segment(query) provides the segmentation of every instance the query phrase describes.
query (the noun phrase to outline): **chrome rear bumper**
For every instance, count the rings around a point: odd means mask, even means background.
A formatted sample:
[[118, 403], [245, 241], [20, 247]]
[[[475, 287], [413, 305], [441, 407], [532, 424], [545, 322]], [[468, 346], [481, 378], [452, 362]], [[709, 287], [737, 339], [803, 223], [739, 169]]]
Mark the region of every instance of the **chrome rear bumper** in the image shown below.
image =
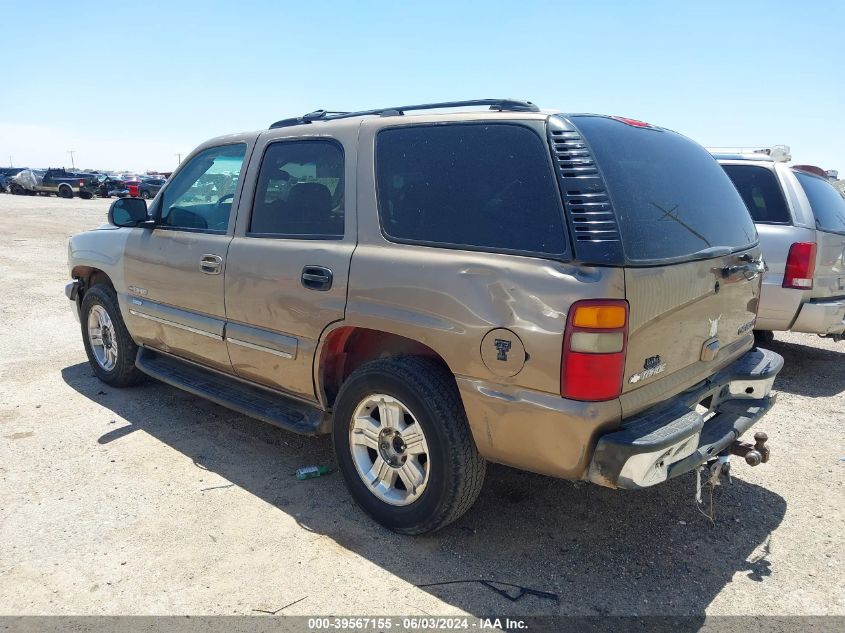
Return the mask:
[[601, 485], [617, 488], [641, 488], [651, 486], [692, 470], [729, 449], [734, 442], [766, 413], [774, 403], [776, 397], [770, 393], [775, 378], [783, 365], [783, 358], [774, 352], [754, 348], [736, 361], [701, 384], [652, 409], [643, 412], [624, 421], [620, 430], [602, 435], [598, 440], [587, 474], [588, 480]]

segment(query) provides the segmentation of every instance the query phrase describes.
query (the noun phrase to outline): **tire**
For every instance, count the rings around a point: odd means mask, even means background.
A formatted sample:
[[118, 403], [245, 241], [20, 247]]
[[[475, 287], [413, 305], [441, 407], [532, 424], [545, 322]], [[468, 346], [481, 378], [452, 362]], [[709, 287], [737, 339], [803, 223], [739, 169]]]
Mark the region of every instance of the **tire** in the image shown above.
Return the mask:
[[[336, 400], [333, 421], [333, 441], [337, 463], [352, 497], [376, 521], [398, 533], [416, 535], [439, 530], [463, 515], [477, 499], [484, 481], [486, 462], [479, 454], [473, 440], [453, 376], [437, 362], [421, 357], [406, 356], [374, 360], [358, 368], [344, 383]], [[364, 405], [375, 400], [389, 407], [403, 406], [406, 412], [397, 425], [407, 424], [404, 432], [410, 443], [406, 446], [401, 435], [397, 446], [395, 434], [392, 441], [384, 441], [384, 432], [393, 432], [389, 428], [369, 426], [379, 437], [374, 446], [364, 446], [364, 435], [371, 442], [371, 435], [352, 431], [360, 424], [354, 421]], [[397, 482], [389, 493], [380, 494], [382, 484], [364, 482], [366, 467], [371, 461], [375, 469], [376, 459], [381, 459], [383, 470]], [[423, 483], [411, 489], [405, 485], [406, 461], [413, 464], [412, 470], [423, 479]], [[400, 450], [391, 456], [403, 465], [395, 467], [388, 465], [379, 447]], [[414, 424], [423, 437], [422, 443], [412, 440]], [[418, 451], [425, 447], [425, 457], [413, 454], [412, 442]], [[382, 409], [380, 404], [371, 410], [373, 416]], [[380, 421], [367, 417], [370, 422], [381, 426]], [[397, 496], [388, 501], [388, 494]]]
[[73, 198], [73, 191], [70, 186], [65, 185], [61, 185], [58, 190], [58, 196], [64, 198], [68, 199]]
[[[115, 290], [108, 285], [100, 284], [92, 287], [85, 292], [80, 311], [81, 330], [85, 350], [92, 368], [99, 379], [113, 387], [127, 387], [141, 382], [145, 376], [134, 366], [138, 348], [128, 332], [119, 309]], [[103, 311], [108, 316], [109, 327], [100, 329], [101, 346], [96, 344], [96, 336], [91, 335], [90, 326]], [[113, 352], [104, 351], [107, 345]]]
[[760, 330], [754, 330], [753, 334], [754, 336], [755, 344], [760, 344], [764, 345], [771, 344], [774, 340], [774, 335], [772, 331]]
[[145, 190], [144, 190], [140, 192], [140, 196], [142, 199], [149, 200], [150, 198], [151, 197], [149, 192]]
[[9, 189], [10, 194], [15, 195], [23, 195], [24, 193], [23, 188], [19, 185], [15, 183], [11, 183], [13, 184], [10, 184]]
[[80, 192], [79, 197], [82, 199], [88, 200], [93, 198], [94, 196], [92, 193], [88, 192]]

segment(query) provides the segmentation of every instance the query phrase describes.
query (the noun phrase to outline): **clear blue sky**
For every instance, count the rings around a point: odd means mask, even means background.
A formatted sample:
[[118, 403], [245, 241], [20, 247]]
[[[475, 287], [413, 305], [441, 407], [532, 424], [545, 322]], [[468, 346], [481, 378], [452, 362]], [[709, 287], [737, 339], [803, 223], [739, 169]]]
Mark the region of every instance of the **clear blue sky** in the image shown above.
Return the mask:
[[677, 130], [708, 146], [789, 144], [796, 160], [845, 171], [845, 3], [840, 1], [626, 2], [367, 2], [269, 2], [229, 1], [116, 3], [0, 0], [0, 54], [4, 67], [0, 90], [0, 162], [40, 166], [70, 164], [67, 150], [75, 149], [77, 167], [167, 169], [205, 138], [229, 132], [266, 127], [271, 121], [321, 108], [346, 110], [427, 101], [507, 96], [532, 100], [543, 107], [631, 116]]

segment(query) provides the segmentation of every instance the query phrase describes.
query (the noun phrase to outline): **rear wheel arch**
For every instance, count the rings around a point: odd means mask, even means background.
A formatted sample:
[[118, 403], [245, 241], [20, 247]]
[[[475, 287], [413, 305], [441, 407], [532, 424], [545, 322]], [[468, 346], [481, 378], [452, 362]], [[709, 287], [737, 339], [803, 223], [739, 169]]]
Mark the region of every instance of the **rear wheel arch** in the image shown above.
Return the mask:
[[404, 356], [416, 356], [431, 359], [452, 374], [451, 370], [442, 356], [433, 349], [419, 341], [390, 332], [355, 326], [341, 326], [329, 332], [321, 343], [318, 358], [318, 364], [315, 378], [318, 395], [323, 403], [328, 407], [332, 407], [343, 384], [355, 370], [370, 361], [380, 358]]

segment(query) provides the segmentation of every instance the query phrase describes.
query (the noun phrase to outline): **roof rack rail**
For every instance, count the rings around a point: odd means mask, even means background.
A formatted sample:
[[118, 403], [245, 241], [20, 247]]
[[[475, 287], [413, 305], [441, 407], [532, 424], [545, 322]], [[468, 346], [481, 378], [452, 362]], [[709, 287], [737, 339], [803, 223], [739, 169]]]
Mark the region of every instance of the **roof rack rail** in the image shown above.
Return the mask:
[[744, 158], [755, 158], [759, 160], [771, 160], [774, 162], [789, 162], [791, 158], [790, 150], [789, 146], [783, 145], [772, 145], [774, 146], [761, 148], [747, 147], [709, 147], [705, 148], [712, 154], [722, 158], [735, 157]]
[[539, 112], [539, 107], [532, 102], [512, 99], [479, 99], [473, 100], [444, 102], [390, 107], [352, 112], [338, 112], [319, 110], [300, 116], [277, 121], [269, 127], [272, 129], [304, 124], [309, 124], [314, 121], [323, 121], [372, 115], [391, 116], [397, 116], [402, 115], [407, 111], [453, 108], [489, 105], [491, 110], [504, 111]]

